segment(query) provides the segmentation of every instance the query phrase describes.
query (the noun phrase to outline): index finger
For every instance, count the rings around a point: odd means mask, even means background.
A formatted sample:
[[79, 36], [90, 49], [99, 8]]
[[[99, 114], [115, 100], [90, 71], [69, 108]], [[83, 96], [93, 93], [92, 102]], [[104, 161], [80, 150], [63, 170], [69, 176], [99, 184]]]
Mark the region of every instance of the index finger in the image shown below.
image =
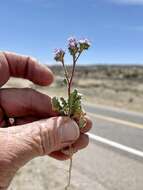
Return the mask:
[[0, 85], [2, 85], [6, 82], [7, 82], [10, 76], [22, 78], [27, 79], [37, 84], [42, 85], [42, 86], [51, 84], [53, 81], [54, 77], [51, 70], [47, 67], [41, 64], [40, 64], [34, 59], [28, 56], [24, 56], [13, 53], [7, 52], [3, 52], [1, 53], [0, 54], [0, 73], [4, 73], [4, 75], [2, 74], [0, 74]]
[[86, 133], [90, 130], [91, 130], [93, 123], [92, 125], [92, 120], [87, 116], [85, 116], [86, 121], [86, 125], [82, 128], [80, 130], [81, 133]]

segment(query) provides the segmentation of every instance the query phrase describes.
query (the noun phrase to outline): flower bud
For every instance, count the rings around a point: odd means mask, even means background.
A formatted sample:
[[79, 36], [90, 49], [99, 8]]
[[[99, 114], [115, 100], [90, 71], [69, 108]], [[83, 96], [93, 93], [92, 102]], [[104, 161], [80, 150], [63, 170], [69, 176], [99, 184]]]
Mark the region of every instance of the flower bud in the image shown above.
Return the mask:
[[79, 50], [78, 45], [78, 43], [75, 37], [70, 37], [68, 40], [68, 48], [71, 55], [75, 55], [78, 51]]
[[58, 49], [55, 49], [54, 54], [54, 59], [57, 61], [62, 62], [64, 58], [65, 52], [64, 50], [60, 49], [56, 48]]
[[80, 40], [79, 41], [80, 51], [87, 50], [91, 45], [91, 44], [88, 39], [82, 39]]

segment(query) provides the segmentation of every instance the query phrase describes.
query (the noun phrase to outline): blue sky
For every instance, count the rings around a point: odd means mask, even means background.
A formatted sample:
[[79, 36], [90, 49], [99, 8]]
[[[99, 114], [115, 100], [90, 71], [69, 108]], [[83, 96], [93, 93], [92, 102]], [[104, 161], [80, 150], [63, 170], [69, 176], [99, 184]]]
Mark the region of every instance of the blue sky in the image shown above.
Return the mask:
[[[80, 62], [82, 64], [107, 63], [128, 63], [143, 64], [143, 0], [4, 0], [0, 2], [0, 44], [1, 50], [13, 51], [18, 53], [32, 55], [44, 63], [53, 63], [53, 49], [57, 47], [61, 47], [65, 48], [67, 38], [70, 36], [75, 36], [78, 38], [86, 37], [90, 39], [92, 43], [92, 47], [86, 54], [81, 57]], [[66, 61], [69, 62], [69, 56]]]

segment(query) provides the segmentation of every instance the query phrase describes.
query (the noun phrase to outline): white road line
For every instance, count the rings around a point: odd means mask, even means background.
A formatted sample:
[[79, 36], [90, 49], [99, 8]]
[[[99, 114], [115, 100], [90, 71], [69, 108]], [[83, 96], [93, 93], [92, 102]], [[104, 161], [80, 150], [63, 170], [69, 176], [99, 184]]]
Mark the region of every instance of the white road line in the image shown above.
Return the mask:
[[124, 151], [139, 157], [143, 158], [143, 152], [132, 148], [118, 143], [107, 139], [99, 136], [93, 135], [95, 134], [87, 133], [91, 139], [97, 141], [101, 143], [106, 144], [117, 149]]
[[86, 112], [89, 116], [103, 120], [106, 120], [107, 121], [116, 123], [129, 126], [129, 127], [133, 127], [143, 129], [143, 125], [141, 124], [136, 123], [132, 122], [119, 119], [112, 117], [102, 115], [89, 112]]

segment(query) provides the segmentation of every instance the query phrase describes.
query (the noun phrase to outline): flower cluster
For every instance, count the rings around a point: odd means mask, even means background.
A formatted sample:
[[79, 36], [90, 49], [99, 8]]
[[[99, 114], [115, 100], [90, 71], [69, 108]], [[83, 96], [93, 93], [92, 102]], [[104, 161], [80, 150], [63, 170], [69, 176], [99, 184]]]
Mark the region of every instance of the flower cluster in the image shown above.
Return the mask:
[[69, 45], [68, 43], [69, 48], [72, 48], [70, 49], [77, 47], [77, 43], [78, 45], [76, 38], [75, 37], [72, 37], [68, 38]]
[[[77, 54], [81, 54], [82, 51], [83, 53], [83, 51], [88, 49], [91, 45], [90, 41], [89, 40], [85, 38], [78, 40], [74, 37], [70, 37], [69, 39], [68, 37], [68, 49], [71, 55], [75, 57], [76, 57]], [[64, 57], [65, 53], [66, 52], [62, 49], [55, 49], [54, 54], [54, 59], [59, 62], [63, 62]]]
[[78, 51], [79, 50], [78, 45], [78, 43], [75, 37], [70, 37], [68, 40], [68, 48], [71, 55], [75, 55]]
[[63, 62], [64, 57], [65, 53], [65, 51], [64, 50], [60, 48], [61, 49], [56, 48], [54, 51], [54, 58], [56, 61]]
[[71, 37], [68, 39], [69, 45], [68, 43], [68, 48], [71, 55], [77, 55], [75, 54], [80, 53], [84, 50], [87, 50], [90, 46], [91, 45], [88, 39], [82, 39], [78, 41], [75, 37]]
[[87, 50], [91, 45], [90, 41], [87, 39], [81, 39], [80, 41], [79, 39], [80, 51], [85, 50]]

